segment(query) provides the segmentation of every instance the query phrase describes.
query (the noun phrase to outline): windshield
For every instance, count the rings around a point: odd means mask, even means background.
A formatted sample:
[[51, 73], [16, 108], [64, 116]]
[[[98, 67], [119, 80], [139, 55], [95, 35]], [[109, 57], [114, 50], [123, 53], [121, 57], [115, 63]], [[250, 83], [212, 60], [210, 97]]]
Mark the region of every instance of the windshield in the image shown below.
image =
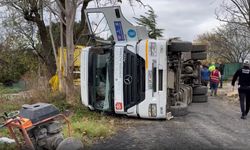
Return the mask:
[[90, 27], [92, 32], [95, 36], [98, 39], [107, 41], [111, 41], [113, 40], [113, 36], [112, 35], [106, 19], [103, 13], [88, 13], [88, 18], [90, 23]]
[[113, 67], [112, 58], [111, 60], [112, 57], [110, 52], [102, 53], [96, 53], [92, 51], [93, 52], [91, 56], [92, 56], [91, 63], [92, 64], [89, 69], [93, 71], [89, 71], [89, 76], [91, 79], [89, 91], [90, 95], [90, 102], [95, 109], [106, 111], [111, 111], [112, 109], [112, 104], [113, 98], [112, 93], [113, 79], [113, 75], [111, 71]]

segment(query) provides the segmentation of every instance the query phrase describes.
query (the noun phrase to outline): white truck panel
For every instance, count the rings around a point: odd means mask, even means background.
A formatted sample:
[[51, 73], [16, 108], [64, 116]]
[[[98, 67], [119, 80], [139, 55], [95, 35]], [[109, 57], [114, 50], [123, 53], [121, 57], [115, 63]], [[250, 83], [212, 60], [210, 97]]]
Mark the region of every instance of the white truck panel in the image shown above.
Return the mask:
[[[145, 54], [146, 68], [146, 96], [144, 101], [139, 104], [138, 105], [138, 109], [137, 111], [140, 117], [145, 118], [165, 118], [166, 116], [166, 101], [167, 81], [166, 83], [167, 75], [167, 64], [166, 45], [166, 41], [144, 40], [146, 41], [141, 41], [139, 45], [138, 46], [138, 51], [136, 51], [140, 54]], [[153, 117], [149, 116], [149, 105], [152, 104], [156, 104], [157, 113], [157, 117]], [[153, 92], [152, 77], [153, 67], [156, 67], [156, 92]], [[162, 83], [163, 81], [162, 89], [163, 90], [159, 91], [159, 70], [162, 70]]]
[[[123, 94], [123, 55], [124, 47], [120, 47], [116, 46], [114, 50], [114, 92], [114, 102], [115, 112], [118, 114], [124, 114]], [[121, 105], [121, 108], [117, 108], [118, 103], [119, 104]]]

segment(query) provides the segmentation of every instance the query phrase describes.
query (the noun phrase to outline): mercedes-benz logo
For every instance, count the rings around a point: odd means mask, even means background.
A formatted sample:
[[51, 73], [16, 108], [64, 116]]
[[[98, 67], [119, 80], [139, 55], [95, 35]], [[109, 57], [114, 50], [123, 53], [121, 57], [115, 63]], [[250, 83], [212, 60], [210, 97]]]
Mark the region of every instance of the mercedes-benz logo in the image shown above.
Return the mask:
[[126, 75], [124, 78], [124, 82], [126, 85], [130, 85], [132, 82], [132, 76], [130, 75]]

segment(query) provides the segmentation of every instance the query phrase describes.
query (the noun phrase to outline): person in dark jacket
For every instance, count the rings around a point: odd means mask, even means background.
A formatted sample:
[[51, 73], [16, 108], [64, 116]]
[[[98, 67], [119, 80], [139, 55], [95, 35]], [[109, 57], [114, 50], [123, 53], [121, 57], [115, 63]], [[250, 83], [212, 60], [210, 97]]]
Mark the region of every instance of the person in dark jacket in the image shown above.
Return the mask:
[[224, 87], [223, 86], [223, 82], [224, 72], [224, 67], [225, 65], [221, 62], [219, 62], [219, 70], [221, 74], [220, 84], [220, 88]]
[[[249, 111], [250, 103], [250, 75], [249, 60], [245, 60], [243, 64], [243, 68], [240, 69], [236, 71], [233, 77], [232, 84], [233, 87], [235, 85], [235, 81], [239, 78], [238, 82], [239, 88], [238, 88], [240, 103], [241, 112], [242, 114], [241, 119], [246, 119], [246, 117]], [[245, 100], [246, 102], [246, 108], [245, 105]]]

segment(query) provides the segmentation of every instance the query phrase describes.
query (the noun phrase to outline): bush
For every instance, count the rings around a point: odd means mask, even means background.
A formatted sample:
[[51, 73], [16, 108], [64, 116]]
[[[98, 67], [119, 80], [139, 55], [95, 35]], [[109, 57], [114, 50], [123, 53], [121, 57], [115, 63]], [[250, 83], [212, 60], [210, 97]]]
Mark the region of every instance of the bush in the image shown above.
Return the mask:
[[22, 64], [18, 61], [17, 61], [14, 63], [10, 61], [9, 63], [5, 65], [1, 68], [0, 81], [1, 82], [6, 86], [12, 86], [13, 83], [18, 81], [21, 77], [21, 75], [22, 75], [27, 71], [24, 65]]
[[6, 86], [12, 86], [12, 84], [18, 81], [20, 81], [19, 80], [23, 74], [29, 70], [33, 69], [37, 66], [37, 62], [33, 55], [28, 53], [25, 51], [2, 51], [0, 54], [0, 59], [2, 63], [1, 62], [0, 69], [1, 70], [0, 77], [0, 82], [4, 84]]

